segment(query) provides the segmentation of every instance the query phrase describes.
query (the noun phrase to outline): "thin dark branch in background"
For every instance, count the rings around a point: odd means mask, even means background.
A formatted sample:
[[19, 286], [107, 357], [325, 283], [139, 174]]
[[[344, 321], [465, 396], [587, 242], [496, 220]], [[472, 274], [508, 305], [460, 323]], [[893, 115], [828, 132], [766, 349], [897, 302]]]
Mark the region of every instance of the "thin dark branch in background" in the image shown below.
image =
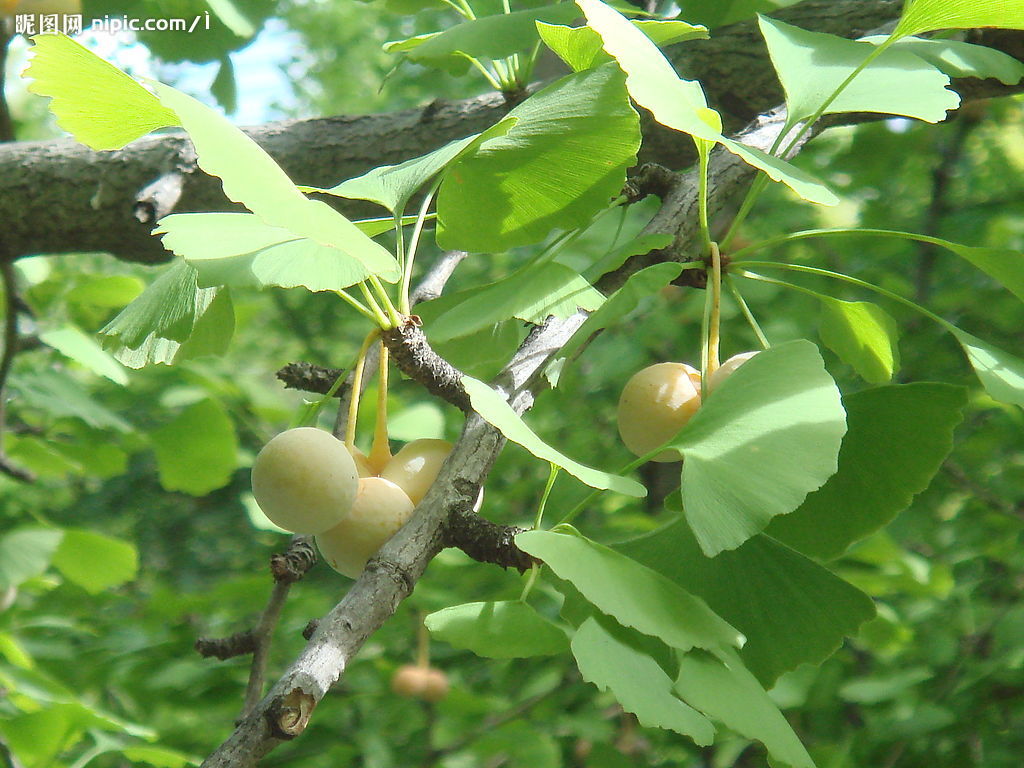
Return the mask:
[[[930, 201], [921, 228], [922, 234], [940, 237], [942, 223], [953, 209], [949, 196], [950, 183], [963, 157], [967, 140], [971, 132], [980, 122], [980, 118], [972, 111], [963, 111], [954, 122], [952, 135], [939, 147], [939, 161], [932, 173]], [[915, 285], [915, 300], [920, 303], [927, 303], [930, 297], [935, 263], [941, 250], [938, 246], [927, 243], [918, 243], [919, 255], [917, 265]]]
[[201, 655], [205, 657], [212, 657], [222, 660], [253, 653], [256, 646], [254, 632], [250, 628], [226, 637], [218, 638], [199, 638], [195, 641], [194, 648]]
[[3, 351], [0, 361], [0, 472], [20, 481], [30, 483], [36, 479], [33, 473], [13, 463], [5, 454], [3, 440], [6, 423], [6, 384], [12, 368], [15, 355], [20, 351], [18, 328], [18, 314], [21, 301], [17, 291], [16, 275], [13, 262], [6, 258], [6, 254], [0, 253], [0, 279], [3, 285], [5, 321], [4, 319]]

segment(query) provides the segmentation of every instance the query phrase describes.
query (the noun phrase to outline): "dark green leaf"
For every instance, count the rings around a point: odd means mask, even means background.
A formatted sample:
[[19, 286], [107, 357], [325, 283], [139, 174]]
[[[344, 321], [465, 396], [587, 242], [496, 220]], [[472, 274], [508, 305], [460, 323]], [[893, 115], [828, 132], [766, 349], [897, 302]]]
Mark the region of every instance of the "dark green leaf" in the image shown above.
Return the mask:
[[161, 485], [168, 491], [182, 491], [198, 497], [225, 485], [231, 478], [237, 465], [237, 439], [233, 423], [224, 408], [217, 402], [207, 399], [188, 407], [173, 420], [154, 431], [152, 436]]
[[554, 228], [569, 229], [587, 224], [591, 216], [619, 194], [640, 143], [639, 120], [626, 95], [622, 75], [612, 64], [566, 77], [538, 92], [508, 114], [519, 120], [506, 135], [485, 141], [476, 152], [450, 167], [438, 193], [438, 242], [442, 247], [485, 252], [502, 251], [515, 246], [539, 242]]
[[953, 430], [961, 421], [967, 395], [963, 388], [930, 382], [881, 387], [844, 396], [848, 428], [839, 453], [838, 471], [821, 489], [811, 494], [796, 511], [773, 520], [766, 530], [767, 534], [810, 556], [825, 559], [837, 558], [853, 543], [889, 523], [897, 513], [908, 506], [914, 496], [926, 488], [953, 446]]
[[875, 615], [872, 599], [815, 562], [763, 535], [753, 537], [738, 548], [710, 558], [704, 556], [684, 520], [676, 520], [660, 530], [616, 546], [617, 550], [649, 567], [706, 601], [709, 607], [748, 638], [739, 654], [746, 665], [767, 687], [781, 674], [803, 663], [820, 663], [837, 649], [845, 636], [855, 634], [859, 625]]

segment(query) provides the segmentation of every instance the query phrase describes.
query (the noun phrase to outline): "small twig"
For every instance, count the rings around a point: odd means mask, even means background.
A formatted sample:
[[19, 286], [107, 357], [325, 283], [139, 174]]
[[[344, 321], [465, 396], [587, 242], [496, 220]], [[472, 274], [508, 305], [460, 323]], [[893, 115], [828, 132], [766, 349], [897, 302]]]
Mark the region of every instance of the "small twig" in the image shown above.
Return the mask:
[[[339, 369], [320, 366], [307, 362], [294, 362], [286, 365], [276, 372], [276, 376], [284, 385], [286, 389], [295, 389], [323, 395], [329, 391], [338, 378], [344, 371]], [[349, 388], [349, 382], [345, 382], [333, 395], [338, 398], [344, 398], [345, 393]]]
[[433, 265], [410, 295], [410, 300], [412, 305], [437, 298], [442, 294], [445, 286], [457, 267], [469, 254], [464, 251], [448, 251]]
[[481, 517], [470, 509], [466, 509], [451, 513], [445, 531], [445, 541], [446, 545], [458, 548], [474, 560], [485, 563], [495, 564], [505, 568], [511, 567], [523, 572], [530, 569], [538, 561], [518, 548], [515, 543], [515, 535], [528, 529], [522, 527], [497, 524]]
[[469, 397], [462, 384], [463, 374], [433, 350], [418, 323], [408, 318], [403, 324], [398, 327], [382, 331], [382, 339], [389, 350], [394, 361], [401, 371], [424, 386], [429, 392], [443, 399], [467, 413], [472, 409]]
[[224, 660], [238, 656], [250, 654], [254, 652], [256, 645], [255, 636], [252, 629], [247, 629], [223, 638], [198, 638], [194, 644], [195, 650], [204, 657], [214, 657], [220, 660]]
[[653, 194], [663, 200], [679, 181], [680, 175], [659, 164], [653, 163], [645, 163], [637, 168], [635, 172], [630, 174], [623, 191], [628, 203], [635, 203]]

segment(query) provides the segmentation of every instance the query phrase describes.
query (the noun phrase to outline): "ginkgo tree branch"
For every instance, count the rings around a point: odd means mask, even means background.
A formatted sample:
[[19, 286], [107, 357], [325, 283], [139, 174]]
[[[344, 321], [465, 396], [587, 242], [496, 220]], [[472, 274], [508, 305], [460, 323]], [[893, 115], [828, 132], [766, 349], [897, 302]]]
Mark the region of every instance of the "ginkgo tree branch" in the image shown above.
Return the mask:
[[[68, 139], [0, 145], [0, 215], [10, 250], [16, 256], [104, 250], [121, 259], [149, 263], [165, 262], [170, 256], [150, 234], [156, 217], [175, 211], [229, 210], [219, 182], [197, 169], [191, 142], [178, 131], [143, 138], [118, 151], [96, 153]], [[431, 103], [427, 107], [384, 114], [282, 121], [248, 129], [247, 133], [263, 146], [297, 182], [326, 187], [380, 165], [400, 162], [494, 125], [509, 108], [499, 93], [460, 101]], [[710, 40], [692, 40], [670, 48], [670, 55], [681, 74], [704, 83], [711, 104], [721, 112], [728, 130], [735, 131], [782, 100], [780, 90], [755, 23], [747, 22], [716, 30]], [[876, 30], [898, 17], [903, 0], [805, 0], [772, 15], [806, 29], [854, 37]], [[645, 118], [641, 162], [653, 161], [670, 168], [686, 168], [694, 159], [691, 143]], [[953, 83], [966, 102], [1020, 92], [1024, 85], [1007, 86], [994, 80], [965, 79]], [[1018, 56], [1024, 33], [985, 29], [970, 40]], [[349, 216], [379, 215], [379, 210], [365, 203], [345, 201], [340, 208]]]
[[[476, 413], [469, 411], [461, 435], [435, 481], [407, 524], [375, 554], [343, 599], [318, 624], [306, 647], [267, 694], [202, 765], [206, 768], [250, 768], [280, 743], [303, 733], [317, 704], [338, 680], [365, 641], [394, 613], [401, 601], [407, 597], [433, 557], [453, 540], [452, 526], [467, 526], [475, 500], [506, 439]], [[587, 313], [580, 311], [564, 319], [549, 318], [546, 324], [535, 327], [493, 384], [518, 414], [527, 411], [546, 384], [542, 371], [585, 321]], [[666, 194], [663, 206], [646, 229], [650, 232], [667, 232], [675, 236], [673, 247], [657, 252], [660, 260], [688, 260], [699, 252], [695, 178], [690, 174], [679, 178]], [[716, 153], [712, 159], [710, 182], [712, 209], [753, 178], [753, 168], [735, 165], [730, 155]], [[743, 138], [766, 150], [784, 126], [784, 116], [777, 112], [756, 124]], [[435, 353], [419, 357], [425, 369], [409, 374], [423, 382], [445, 373], [446, 362]], [[636, 258], [601, 281], [611, 291], [644, 265]], [[513, 541], [507, 549], [516, 550]]]

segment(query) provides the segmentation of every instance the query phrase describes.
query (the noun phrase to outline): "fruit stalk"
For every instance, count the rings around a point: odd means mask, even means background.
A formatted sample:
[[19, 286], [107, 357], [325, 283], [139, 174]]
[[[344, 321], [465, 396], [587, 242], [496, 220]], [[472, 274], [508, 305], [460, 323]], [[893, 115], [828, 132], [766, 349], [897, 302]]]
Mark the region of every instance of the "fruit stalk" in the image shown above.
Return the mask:
[[373, 329], [365, 338], [361, 346], [354, 370], [348, 416], [346, 427], [345, 445], [351, 452], [354, 448], [358, 410], [361, 391], [361, 386], [367, 351], [379, 334], [378, 329]]

